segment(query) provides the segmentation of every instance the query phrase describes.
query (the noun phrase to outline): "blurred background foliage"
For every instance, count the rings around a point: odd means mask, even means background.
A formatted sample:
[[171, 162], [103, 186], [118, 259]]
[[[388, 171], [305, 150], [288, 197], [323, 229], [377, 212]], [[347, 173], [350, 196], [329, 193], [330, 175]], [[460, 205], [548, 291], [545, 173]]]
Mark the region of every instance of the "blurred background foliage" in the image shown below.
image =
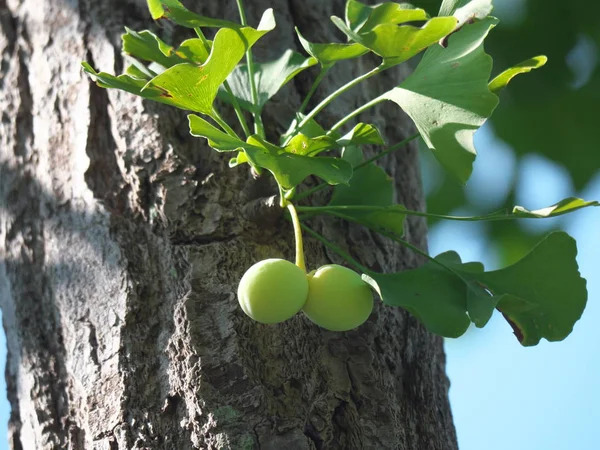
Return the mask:
[[[508, 67], [539, 54], [548, 55], [548, 63], [543, 68], [517, 78], [502, 92], [499, 106], [476, 140], [479, 156], [475, 164], [474, 174], [467, 186], [461, 186], [439, 169], [428, 153], [423, 151], [424, 181], [428, 198], [428, 211], [445, 214], [456, 213], [479, 215], [519, 204], [531, 209], [548, 206], [566, 196], [579, 195], [600, 172], [600, 72], [598, 68], [600, 49], [600, 2], [585, 0], [499, 0], [494, 2], [493, 15], [500, 19], [500, 23], [485, 41], [485, 49], [494, 59], [493, 77]], [[543, 224], [524, 221], [488, 223], [477, 230], [479, 237], [485, 238], [499, 265], [509, 264], [520, 258], [549, 230], [561, 226], [561, 219], [554, 219]], [[438, 11], [441, 0], [413, 0], [413, 4], [425, 9], [433, 16]], [[531, 190], [540, 195], [524, 195]]]

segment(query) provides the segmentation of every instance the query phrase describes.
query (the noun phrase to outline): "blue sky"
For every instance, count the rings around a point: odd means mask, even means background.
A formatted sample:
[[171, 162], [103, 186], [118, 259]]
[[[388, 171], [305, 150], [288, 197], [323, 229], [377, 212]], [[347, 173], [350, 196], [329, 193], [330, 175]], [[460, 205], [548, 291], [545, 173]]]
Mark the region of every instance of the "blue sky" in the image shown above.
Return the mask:
[[[550, 221], [575, 237], [578, 243], [578, 261], [581, 274], [587, 279], [589, 295], [586, 310], [570, 336], [562, 342], [549, 343], [544, 340], [536, 347], [524, 348], [518, 344], [509, 325], [497, 313], [484, 329], [471, 329], [463, 338], [446, 340], [447, 369], [451, 384], [450, 397], [461, 450], [600, 450], [600, 384], [600, 353], [597, 348], [600, 341], [600, 280], [597, 275], [600, 259], [600, 208], [592, 208], [549, 221], [530, 221], [525, 226], [547, 229]], [[512, 167], [517, 175], [517, 203], [532, 209], [549, 205], [574, 194], [568, 174], [559, 166], [540, 156], [527, 158], [518, 163], [508, 154], [505, 145], [495, 140], [489, 128], [483, 128], [475, 137], [480, 150], [474, 173], [500, 174], [499, 165]], [[465, 260], [477, 260], [485, 263], [487, 269], [498, 267], [493, 251], [482, 237], [481, 223], [444, 222], [430, 229], [430, 253], [435, 254], [451, 249], [458, 251]], [[476, 193], [488, 195], [492, 185], [501, 186], [475, 174], [467, 188], [471, 199]], [[600, 173], [579, 196], [587, 199], [600, 199]]]

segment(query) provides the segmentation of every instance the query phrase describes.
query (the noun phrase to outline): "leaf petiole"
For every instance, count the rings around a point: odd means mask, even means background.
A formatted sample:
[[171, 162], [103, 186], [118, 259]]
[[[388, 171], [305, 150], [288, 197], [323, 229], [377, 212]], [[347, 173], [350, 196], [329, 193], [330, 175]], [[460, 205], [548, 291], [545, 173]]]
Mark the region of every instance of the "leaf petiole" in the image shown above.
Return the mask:
[[323, 66], [320, 71], [317, 77], [313, 83], [303, 102], [298, 111], [301, 114], [306, 108], [309, 102], [317, 88], [328, 73], [331, 67], [331, 66], [327, 67]]
[[[354, 171], [358, 170], [363, 167], [379, 159], [384, 156], [405, 146], [410, 142], [420, 136], [419, 133], [417, 133], [390, 147], [385, 151], [378, 154], [366, 161], [354, 167]], [[325, 183], [320, 184], [300, 193], [293, 198], [297, 201], [299, 201], [329, 186], [329, 184]]]
[[[252, 52], [249, 47], [246, 53], [247, 69], [253, 105], [258, 106], [258, 96], [254, 74], [254, 65]], [[264, 125], [263, 124], [260, 112], [253, 112], [255, 133], [262, 137], [265, 137]], [[236, 0], [239, 12], [240, 20], [243, 26], [247, 26], [247, 21], [243, 5], [243, 0]]]
[[356, 116], [369, 109], [382, 102], [386, 100], [383, 96], [379, 96], [360, 107], [355, 110], [343, 118], [335, 124], [327, 134], [328, 135], [337, 130], [350, 120]]
[[223, 119], [215, 108], [213, 108], [211, 115], [211, 116], [224, 131], [229, 135], [238, 139], [240, 139], [236, 132], [230, 127], [224, 119]]
[[305, 125], [336, 98], [358, 84], [382, 72], [388, 68], [384, 66], [380, 65], [368, 72], [352, 80], [339, 88], [324, 99], [309, 113], [301, 120], [295, 128], [294, 132], [290, 134], [284, 143], [285, 146], [291, 139], [295, 135], [295, 131], [302, 128]]
[[302, 229], [336, 253], [357, 269], [367, 274], [374, 273], [364, 266], [359, 263], [353, 258], [334, 244], [325, 238], [325, 237], [303, 224], [301, 224]]

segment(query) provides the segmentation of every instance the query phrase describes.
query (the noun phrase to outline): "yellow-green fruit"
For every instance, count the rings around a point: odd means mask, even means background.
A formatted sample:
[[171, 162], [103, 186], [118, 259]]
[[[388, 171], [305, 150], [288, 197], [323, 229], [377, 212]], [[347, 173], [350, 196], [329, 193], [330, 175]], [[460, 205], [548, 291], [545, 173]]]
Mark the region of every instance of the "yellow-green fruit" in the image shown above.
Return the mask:
[[279, 259], [266, 259], [255, 264], [246, 271], [241, 280], [238, 287], [238, 300], [243, 311], [251, 318], [262, 323], [276, 323], [284, 321], [290, 318], [300, 311], [307, 298], [308, 292], [308, 281], [306, 273], [297, 266], [287, 260]]
[[309, 283], [309, 291], [307, 301], [302, 309], [311, 321], [324, 328], [333, 331], [345, 331], [355, 328], [365, 322], [372, 311], [373, 301], [370, 287], [363, 281], [358, 273], [339, 265], [325, 265], [308, 275]]

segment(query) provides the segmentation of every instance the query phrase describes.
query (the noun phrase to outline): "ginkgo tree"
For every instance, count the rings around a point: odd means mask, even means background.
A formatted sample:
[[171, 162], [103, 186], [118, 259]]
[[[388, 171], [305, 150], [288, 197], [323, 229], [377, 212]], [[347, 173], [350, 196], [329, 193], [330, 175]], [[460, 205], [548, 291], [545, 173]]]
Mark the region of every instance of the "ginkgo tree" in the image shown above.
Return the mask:
[[[502, 91], [514, 76], [544, 66], [546, 58], [539, 55], [509, 68], [491, 80], [493, 58], [484, 51], [485, 38], [499, 23], [492, 13], [492, 0], [444, 0], [437, 16], [405, 3], [391, 2], [370, 6], [355, 0], [347, 0], [344, 18], [333, 16], [330, 21], [347, 37], [347, 42], [313, 43], [295, 29], [305, 55], [290, 49], [274, 60], [258, 62], [252, 57], [252, 47], [276, 27], [273, 10], [265, 11], [256, 29], [248, 25], [240, 2], [241, 23], [209, 18], [189, 11], [178, 0], [147, 0], [150, 12], [154, 20], [166, 20], [194, 30], [196, 37], [172, 46], [149, 31], [125, 30], [122, 48], [129, 64], [119, 76], [97, 71], [85, 61], [82, 68], [102, 87], [119, 89], [192, 112], [189, 116], [190, 135], [205, 138], [214, 150], [231, 154], [229, 165], [235, 171], [247, 165], [260, 176], [272, 175], [277, 183], [281, 208], [286, 208], [294, 225], [297, 250], [296, 265], [304, 271], [302, 231], [321, 241], [361, 274], [360, 289], [368, 285], [386, 305], [405, 308], [435, 334], [458, 338], [472, 324], [483, 328], [495, 310], [500, 311], [523, 346], [535, 345], [543, 338], [552, 341], [565, 339], [583, 312], [587, 299], [586, 282], [578, 272], [576, 243], [565, 231], [550, 233], [516, 264], [490, 272], [480, 262], [463, 262], [456, 252], [448, 252], [432, 257], [403, 239], [404, 220], [411, 215], [463, 221], [535, 219], [549, 218], [599, 204], [572, 197], [546, 208], [531, 211], [521, 206], [480, 217], [459, 217], [414, 211], [394, 202], [394, 182], [376, 160], [419, 139], [457, 183], [468, 183], [477, 154], [472, 137], [493, 113]], [[423, 267], [396, 273], [379, 273], [358, 262], [310, 227], [310, 221], [321, 213], [361, 225], [419, 253], [429, 260]], [[418, 55], [422, 55], [413, 73], [388, 91], [359, 106], [328, 128], [318, 121], [318, 115], [335, 99], [365, 81]], [[276, 137], [266, 136], [261, 114], [266, 103], [295, 76], [314, 65], [319, 67], [315, 80], [286, 132]], [[387, 144], [374, 124], [356, 122], [355, 118], [381, 102], [393, 102], [412, 119], [418, 132], [401, 142]], [[336, 90], [307, 112], [311, 97], [335, 64], [373, 53], [381, 63]], [[308, 206], [302, 200], [323, 189], [332, 190], [326, 205]], [[217, 109], [217, 98], [234, 109], [238, 123], [228, 123]], [[374, 157], [365, 159], [361, 148], [366, 145], [382, 147]], [[322, 183], [309, 188], [302, 183], [311, 175], [320, 178]], [[207, 39], [202, 28], [218, 28], [212, 40]], [[282, 318], [288, 318], [304, 306], [301, 298], [297, 307]], [[247, 314], [249, 302], [241, 305]]]

